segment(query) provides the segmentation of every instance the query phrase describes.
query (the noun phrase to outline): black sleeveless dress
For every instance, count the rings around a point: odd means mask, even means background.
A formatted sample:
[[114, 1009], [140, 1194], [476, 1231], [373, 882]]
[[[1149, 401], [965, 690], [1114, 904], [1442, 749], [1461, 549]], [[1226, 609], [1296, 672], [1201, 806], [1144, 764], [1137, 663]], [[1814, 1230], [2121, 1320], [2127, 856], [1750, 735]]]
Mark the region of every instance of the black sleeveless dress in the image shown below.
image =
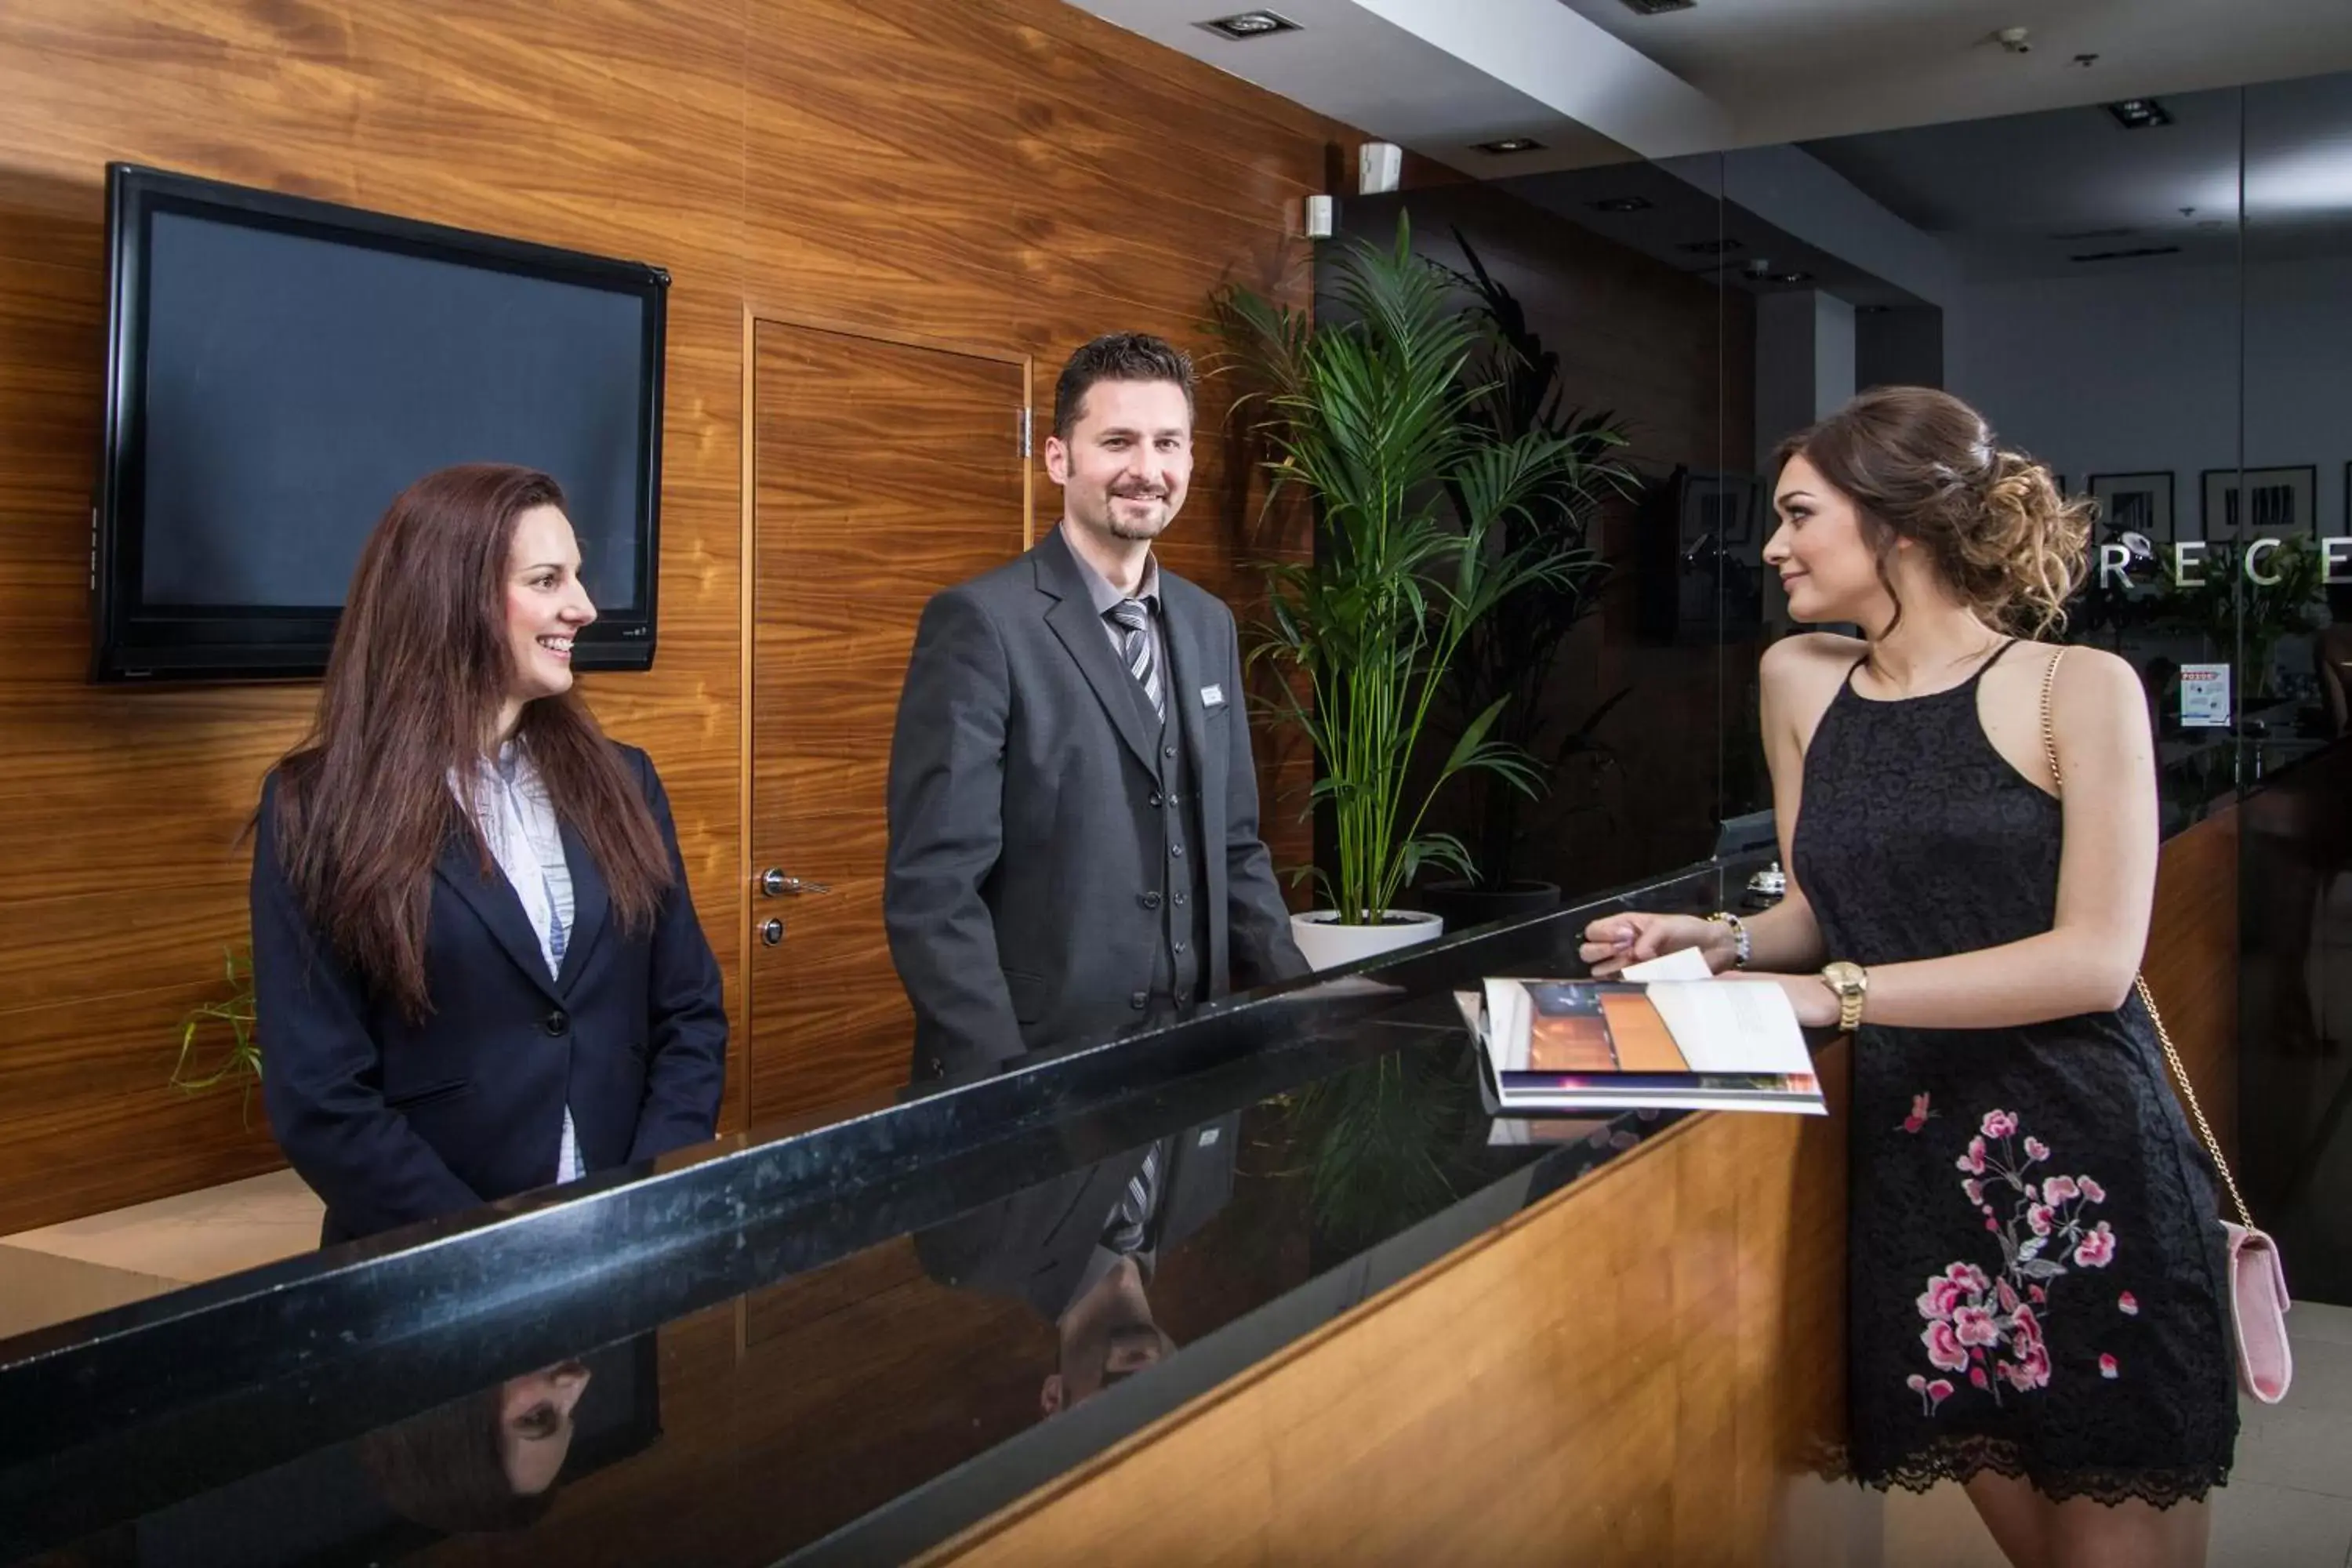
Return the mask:
[[[2226, 1480], [2238, 1425], [2225, 1269], [2211, 1169], [2170, 1089], [2150, 1021], [2136, 997], [2121, 1010], [1996, 1031], [1863, 1027], [1853, 1047], [1850, 1139], [1848, 1465], [1863, 1483], [1918, 1489], [1988, 1470], [2026, 1479], [2049, 1497], [2174, 1503]], [[2049, 931], [2054, 921], [2061, 848], [2061, 807], [1994, 750], [1976, 706], [1982, 668], [1958, 689], [1907, 700], [1873, 701], [1843, 686], [1808, 746], [1792, 861], [1832, 957], [1879, 966], [1998, 946]]]

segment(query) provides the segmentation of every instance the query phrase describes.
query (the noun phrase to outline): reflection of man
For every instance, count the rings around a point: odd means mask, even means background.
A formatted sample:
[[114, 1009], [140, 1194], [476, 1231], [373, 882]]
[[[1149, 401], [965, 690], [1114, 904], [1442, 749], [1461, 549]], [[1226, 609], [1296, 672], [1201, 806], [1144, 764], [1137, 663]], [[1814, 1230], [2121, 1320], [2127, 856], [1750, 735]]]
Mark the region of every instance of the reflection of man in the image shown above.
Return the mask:
[[1041, 1408], [1050, 1416], [1166, 1358], [1176, 1347], [1157, 1323], [1148, 1292], [1160, 1258], [1205, 1224], [1232, 1196], [1237, 1113], [1039, 1184], [915, 1237], [928, 1273], [944, 1284], [1019, 1298], [1058, 1330], [1057, 1366], [1041, 1388]]
[[1160, 568], [1151, 548], [1184, 501], [1192, 464], [1192, 371], [1185, 356], [1158, 338], [1122, 332], [1084, 345], [1061, 374], [1045, 466], [1065, 496], [1061, 523], [1021, 560], [936, 595], [923, 613], [898, 710], [890, 766], [885, 913], [893, 956], [916, 1014], [915, 1075], [919, 1079], [1045, 1047], [1106, 1038], [1228, 991], [1306, 973], [1263, 843], [1234, 618], [1221, 601]]

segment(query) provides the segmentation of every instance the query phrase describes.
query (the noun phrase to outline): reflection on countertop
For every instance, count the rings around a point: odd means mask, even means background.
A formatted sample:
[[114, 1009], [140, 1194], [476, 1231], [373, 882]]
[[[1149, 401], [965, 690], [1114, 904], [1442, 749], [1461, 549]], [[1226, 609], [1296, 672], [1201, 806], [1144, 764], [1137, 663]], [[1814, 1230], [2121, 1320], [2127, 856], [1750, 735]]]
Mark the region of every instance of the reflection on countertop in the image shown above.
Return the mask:
[[192, 1288], [0, 1344], [0, 1562], [80, 1542], [84, 1559], [143, 1563], [391, 1561], [470, 1521], [466, 1560], [591, 1559], [643, 1531], [665, 1562], [898, 1561], [1035, 1488], [1672, 1124], [1671, 1114], [1562, 1123], [1491, 1122], [1449, 992], [1486, 973], [1573, 973], [1576, 932], [1609, 908], [1717, 908], [1763, 859], [1706, 866], [1532, 921], [1462, 934], [1365, 971], [1231, 1001], [1175, 1027], [906, 1094], [831, 1124], [766, 1132], [732, 1150], [614, 1176]]

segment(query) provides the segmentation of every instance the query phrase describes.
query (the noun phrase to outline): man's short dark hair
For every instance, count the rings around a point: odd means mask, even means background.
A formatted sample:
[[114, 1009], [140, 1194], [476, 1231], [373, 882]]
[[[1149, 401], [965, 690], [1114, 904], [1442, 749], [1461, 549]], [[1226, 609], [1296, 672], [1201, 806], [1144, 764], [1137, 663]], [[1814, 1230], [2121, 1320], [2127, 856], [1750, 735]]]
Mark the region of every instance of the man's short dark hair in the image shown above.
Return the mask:
[[1076, 350], [1062, 370], [1056, 384], [1054, 433], [1066, 442], [1093, 385], [1103, 381], [1171, 382], [1184, 392], [1189, 417], [1194, 410], [1195, 374], [1190, 356], [1163, 339], [1143, 332], [1123, 331], [1100, 335]]

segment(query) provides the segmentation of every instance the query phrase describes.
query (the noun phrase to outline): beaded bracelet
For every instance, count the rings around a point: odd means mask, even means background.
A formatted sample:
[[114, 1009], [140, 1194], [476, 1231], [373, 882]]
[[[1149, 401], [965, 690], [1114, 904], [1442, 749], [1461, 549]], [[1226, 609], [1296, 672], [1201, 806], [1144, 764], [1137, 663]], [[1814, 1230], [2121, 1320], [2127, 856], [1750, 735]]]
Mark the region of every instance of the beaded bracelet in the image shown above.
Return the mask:
[[1752, 951], [1750, 935], [1745, 922], [1735, 913], [1724, 910], [1708, 916], [1710, 921], [1727, 925], [1734, 938], [1735, 945], [1734, 969], [1745, 969], [1750, 961]]

